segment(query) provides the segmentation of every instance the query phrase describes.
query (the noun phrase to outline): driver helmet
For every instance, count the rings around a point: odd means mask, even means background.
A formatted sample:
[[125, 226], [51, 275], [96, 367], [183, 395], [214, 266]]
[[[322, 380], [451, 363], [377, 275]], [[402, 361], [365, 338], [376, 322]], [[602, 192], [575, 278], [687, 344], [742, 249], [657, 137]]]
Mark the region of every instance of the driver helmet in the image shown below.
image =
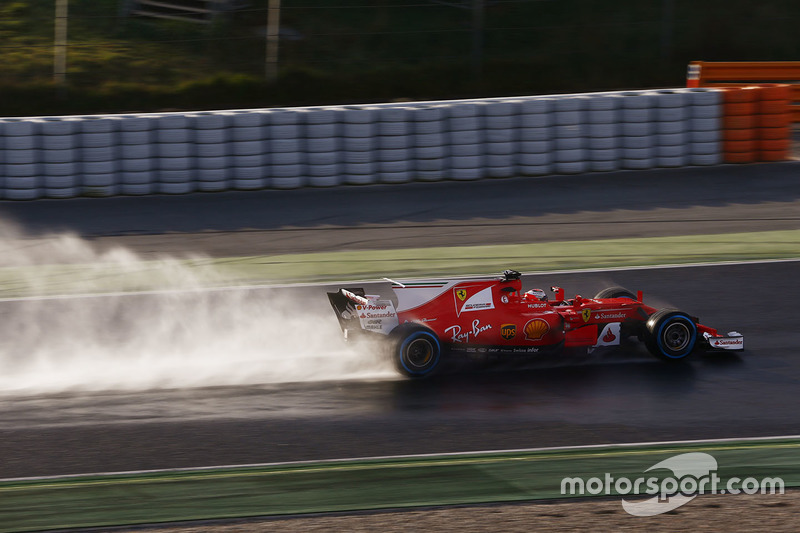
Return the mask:
[[547, 296], [544, 290], [536, 288], [538, 289], [532, 289], [528, 291], [524, 294], [525, 299], [541, 301], [547, 301]]

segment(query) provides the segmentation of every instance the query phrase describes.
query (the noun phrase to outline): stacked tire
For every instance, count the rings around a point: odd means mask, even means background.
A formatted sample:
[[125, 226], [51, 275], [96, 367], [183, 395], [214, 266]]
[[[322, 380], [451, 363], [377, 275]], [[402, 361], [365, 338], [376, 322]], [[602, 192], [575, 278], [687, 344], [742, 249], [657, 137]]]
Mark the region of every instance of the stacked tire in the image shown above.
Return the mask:
[[555, 171], [560, 174], [576, 174], [586, 172], [588, 168], [586, 153], [587, 128], [584, 119], [584, 112], [588, 104], [588, 98], [583, 96], [565, 96], [554, 100], [554, 147]]
[[[301, 116], [302, 110], [276, 109], [269, 113], [269, 123], [268, 128], [270, 166], [271, 186], [278, 189], [292, 189], [301, 187], [305, 185], [305, 139], [300, 126], [306, 120]], [[258, 143], [252, 143], [245, 153], [237, 155], [257, 155]]]
[[483, 107], [484, 115], [486, 176], [493, 178], [505, 178], [514, 176], [516, 172], [515, 157], [518, 151], [517, 140], [517, 126], [516, 119], [518, 115], [518, 102], [508, 100], [488, 101]]
[[763, 161], [781, 161], [789, 158], [791, 133], [790, 129], [791, 123], [791, 87], [787, 84], [769, 84], [760, 87], [757, 111], [757, 118], [758, 160]]
[[448, 153], [446, 148], [447, 114], [448, 107], [441, 105], [432, 105], [412, 108], [410, 112], [413, 125], [414, 160], [413, 164], [416, 179], [423, 181], [440, 181], [446, 178], [448, 163]]
[[725, 88], [723, 95], [723, 106], [724, 116], [722, 120], [723, 130], [723, 141], [724, 161], [730, 163], [749, 163], [757, 160], [758, 141], [756, 126], [756, 115], [758, 108], [758, 87], [753, 86], [749, 87], [735, 87]]
[[602, 172], [618, 170], [620, 165], [620, 145], [621, 141], [620, 130], [621, 98], [615, 94], [598, 94], [589, 98], [586, 116], [588, 124], [588, 152], [589, 170]]
[[227, 122], [230, 128], [228, 133], [229, 143], [226, 156], [223, 160], [225, 165], [223, 172], [214, 176], [224, 177], [223, 181], [213, 184], [209, 183], [204, 190], [211, 190], [211, 187], [219, 187], [248, 189], [266, 187], [270, 185], [271, 161], [270, 152], [271, 148], [268, 138], [269, 113], [260, 109], [229, 113]]
[[656, 141], [656, 162], [659, 167], [679, 167], [687, 165], [688, 151], [689, 114], [687, 110], [687, 102], [688, 96], [685, 90], [662, 90], [657, 92], [657, 105], [655, 117]]
[[157, 192], [165, 194], [184, 194], [196, 190], [196, 183], [193, 176], [195, 147], [192, 127], [188, 116], [176, 113], [157, 116], [156, 149], [158, 175]]
[[340, 131], [339, 118], [342, 110], [334, 108], [312, 108], [305, 115], [306, 159], [307, 167], [308, 185], [318, 187], [329, 187], [341, 184], [340, 167]]
[[622, 96], [621, 125], [622, 141], [622, 157], [621, 164], [622, 168], [640, 170], [649, 169], [655, 166], [654, 158], [655, 134], [654, 122], [656, 98], [654, 94], [646, 92], [624, 92]]
[[[80, 140], [82, 161], [83, 193], [90, 196], [112, 196], [119, 193], [118, 166], [118, 132], [120, 120], [116, 117], [110, 116], [90, 116], [82, 118]], [[187, 175], [186, 182], [190, 179]]]
[[36, 129], [36, 122], [22, 119], [3, 119], [2, 126], [4, 141], [4, 198], [15, 200], [30, 200], [40, 198], [42, 194], [40, 179], [40, 137]]
[[158, 192], [157, 182], [158, 164], [156, 157], [155, 130], [158, 122], [157, 117], [150, 115], [122, 115], [119, 122], [120, 192], [125, 195], [147, 195]]
[[343, 122], [343, 142], [345, 169], [344, 182], [348, 184], [368, 184], [376, 182], [376, 147], [375, 138], [377, 130], [376, 121], [377, 109], [370, 107], [347, 108], [342, 112]]
[[461, 102], [449, 105], [448, 122], [448, 146], [450, 157], [449, 177], [454, 180], [475, 180], [483, 177], [484, 162], [483, 147], [483, 128], [479, 105], [471, 102]]
[[711, 89], [695, 88], [686, 90], [689, 97], [690, 123], [688, 164], [693, 165], [714, 165], [722, 163], [721, 131], [722, 95], [721, 91]]
[[520, 116], [518, 122], [518, 128], [519, 150], [517, 162], [518, 173], [528, 176], [538, 176], [550, 174], [553, 168], [552, 149], [553, 99], [542, 97], [534, 97], [522, 100], [519, 105]]
[[384, 183], [403, 183], [411, 181], [412, 177], [413, 144], [414, 140], [411, 133], [410, 110], [405, 107], [383, 107], [378, 110], [378, 164], [379, 182]]
[[196, 155], [194, 174], [198, 190], [211, 192], [222, 191], [228, 189], [227, 176], [229, 172], [235, 172], [235, 168], [231, 168], [231, 162], [228, 151], [233, 145], [229, 136], [230, 132], [228, 127], [231, 116], [222, 113], [202, 112], [189, 115]]
[[68, 198], [80, 195], [81, 166], [79, 144], [79, 137], [80, 123], [78, 119], [66, 117], [52, 117], [37, 120], [37, 126], [41, 133], [42, 182], [43, 196], [50, 198]]

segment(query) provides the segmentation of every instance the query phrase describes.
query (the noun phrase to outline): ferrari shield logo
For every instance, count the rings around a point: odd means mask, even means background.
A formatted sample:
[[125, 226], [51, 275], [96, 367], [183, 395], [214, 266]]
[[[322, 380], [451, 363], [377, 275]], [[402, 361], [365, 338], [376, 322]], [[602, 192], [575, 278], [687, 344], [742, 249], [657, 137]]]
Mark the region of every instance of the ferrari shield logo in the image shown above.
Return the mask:
[[460, 313], [490, 310], [495, 308], [492, 293], [492, 288], [489, 286], [476, 285], [478, 286], [466, 286], [454, 289], [454, 300], [457, 316], [462, 315]]
[[500, 331], [501, 337], [506, 340], [512, 340], [516, 335], [517, 326], [514, 324], [503, 324]]
[[584, 322], [588, 322], [591, 316], [591, 309], [590, 309], [586, 308], [588, 309], [583, 309], [582, 313], [582, 317], [584, 321]]

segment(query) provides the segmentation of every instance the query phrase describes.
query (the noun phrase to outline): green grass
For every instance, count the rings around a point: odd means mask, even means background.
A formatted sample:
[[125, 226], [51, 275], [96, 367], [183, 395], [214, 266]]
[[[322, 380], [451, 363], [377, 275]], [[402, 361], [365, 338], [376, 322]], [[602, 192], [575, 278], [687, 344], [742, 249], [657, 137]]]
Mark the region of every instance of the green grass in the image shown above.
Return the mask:
[[0, 268], [0, 297], [116, 291], [135, 291], [236, 284], [333, 281], [388, 277], [395, 278], [431, 277], [461, 274], [493, 274], [509, 268], [525, 271], [537, 271], [749, 260], [800, 258], [800, 229], [768, 232], [601, 240], [489, 246], [473, 246], [361, 251], [347, 251], [303, 254], [144, 262], [137, 264], [96, 264], [42, 265], [22, 268], [12, 267]]
[[680, 453], [697, 452], [709, 453], [718, 461], [718, 475], [723, 484], [733, 477], [747, 478], [781, 477], [786, 487], [800, 487], [800, 442], [791, 438], [732, 442], [572, 449], [360, 460], [135, 474], [100, 475], [42, 480], [0, 482], [0, 531], [18, 531], [257, 516], [515, 501], [570, 497], [560, 492], [563, 477], [604, 478], [605, 473], [631, 479], [653, 476], [662, 479], [671, 473], [666, 470], [645, 471], [656, 463]]

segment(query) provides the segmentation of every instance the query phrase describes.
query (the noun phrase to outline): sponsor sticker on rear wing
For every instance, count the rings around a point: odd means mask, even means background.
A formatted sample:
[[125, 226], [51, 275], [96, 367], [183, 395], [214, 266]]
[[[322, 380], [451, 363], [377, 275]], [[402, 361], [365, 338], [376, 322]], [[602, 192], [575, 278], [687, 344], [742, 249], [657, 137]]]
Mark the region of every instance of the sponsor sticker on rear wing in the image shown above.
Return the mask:
[[356, 331], [361, 331], [388, 335], [399, 323], [397, 312], [392, 301], [388, 299], [382, 299], [376, 295], [368, 295], [360, 288], [345, 289], [343, 288], [334, 293], [328, 293], [329, 300], [336, 313], [345, 336], [349, 338], [349, 333]]
[[391, 300], [375, 300], [363, 305], [356, 305], [356, 310], [361, 328], [365, 330], [387, 335], [400, 324], [393, 304]]

